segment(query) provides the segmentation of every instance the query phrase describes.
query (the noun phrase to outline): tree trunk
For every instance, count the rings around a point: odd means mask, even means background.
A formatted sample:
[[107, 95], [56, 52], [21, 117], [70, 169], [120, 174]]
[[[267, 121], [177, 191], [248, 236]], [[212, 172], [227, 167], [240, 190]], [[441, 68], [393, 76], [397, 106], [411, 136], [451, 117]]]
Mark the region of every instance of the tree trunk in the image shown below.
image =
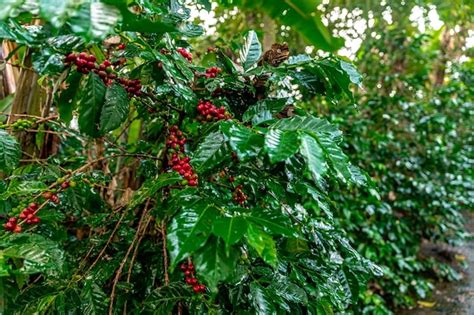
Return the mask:
[[264, 28], [263, 26], [264, 33], [263, 44], [263, 52], [267, 51], [271, 49], [273, 44], [276, 43], [276, 27], [277, 27], [275, 23], [268, 15], [264, 14], [263, 19]]
[[[26, 51], [23, 65], [20, 71], [14, 99], [12, 104], [11, 115], [9, 116], [8, 123], [10, 124], [21, 118], [21, 115], [27, 115], [31, 116], [42, 117], [42, 113], [47, 112], [46, 107], [49, 107], [49, 101], [48, 94], [38, 83], [39, 76], [31, 69], [32, 65], [31, 58], [31, 51]], [[35, 144], [35, 137], [36, 133], [26, 132], [19, 132], [18, 137], [24, 155], [28, 156], [29, 158], [37, 156], [39, 152]]]

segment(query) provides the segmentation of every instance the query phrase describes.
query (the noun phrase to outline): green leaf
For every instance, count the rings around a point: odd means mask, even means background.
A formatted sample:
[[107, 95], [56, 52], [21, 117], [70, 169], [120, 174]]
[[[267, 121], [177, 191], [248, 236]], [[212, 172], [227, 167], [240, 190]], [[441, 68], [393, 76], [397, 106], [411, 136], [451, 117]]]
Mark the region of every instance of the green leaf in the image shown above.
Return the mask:
[[107, 89], [105, 97], [105, 102], [102, 108], [100, 119], [100, 129], [101, 133], [106, 133], [106, 132], [114, 130], [120, 126], [123, 121], [127, 118], [129, 111], [129, 101], [127, 93], [121, 85], [115, 83], [110, 86]]
[[302, 154], [306, 161], [308, 168], [312, 175], [313, 179], [317, 182], [321, 180], [322, 176], [326, 173], [327, 169], [327, 164], [324, 158], [323, 150], [319, 144], [314, 138], [304, 132], [301, 136], [301, 142], [300, 153]]
[[26, 0], [3, 0], [1, 5], [0, 8], [0, 20], [2, 20], [6, 18], [10, 15], [11, 11], [15, 9], [20, 7], [25, 1]]
[[197, 272], [204, 280], [208, 287], [212, 290], [216, 291], [218, 283], [224, 281], [230, 277], [235, 271], [237, 261], [240, 256], [236, 250], [230, 251], [227, 255], [226, 253], [224, 244], [222, 240], [215, 238], [210, 238], [203, 248], [195, 253], [193, 256], [193, 260], [196, 266]]
[[171, 258], [171, 269], [173, 269], [181, 260], [190, 255], [204, 245], [208, 238], [211, 231], [209, 227], [211, 227], [218, 214], [217, 208], [213, 205], [206, 202], [198, 202], [191, 207], [182, 209], [173, 219], [168, 228], [167, 240]]
[[254, 307], [256, 314], [262, 315], [266, 315], [277, 314], [276, 309], [272, 302], [269, 293], [265, 289], [254, 282], [250, 283], [250, 296], [252, 300], [252, 306]]
[[192, 164], [196, 166], [197, 170], [200, 172], [204, 172], [208, 170], [212, 169], [216, 167], [229, 156], [228, 150], [223, 134], [220, 132], [213, 132], [206, 136], [203, 142], [199, 144], [197, 149], [193, 156], [192, 160]]
[[10, 135], [4, 130], [0, 129], [0, 171], [9, 171], [13, 169], [18, 165], [20, 157], [20, 147], [18, 143], [14, 137]]
[[247, 228], [247, 224], [244, 218], [240, 216], [235, 216], [231, 217], [219, 217], [213, 222], [212, 231], [213, 234], [223, 239], [227, 247], [236, 243], [242, 238], [245, 233]]
[[78, 89], [80, 85], [82, 74], [78, 72], [74, 71], [75, 72], [71, 72], [66, 80], [67, 89], [62, 91], [59, 97], [58, 102], [58, 109], [61, 119], [68, 124], [72, 119], [73, 115], [73, 111], [77, 103], [76, 97], [78, 94]]
[[108, 310], [108, 297], [98, 285], [91, 280], [85, 282], [84, 287], [81, 292], [81, 300], [83, 301], [82, 306], [82, 310], [83, 314], [91, 315], [106, 314]]
[[283, 131], [276, 129], [270, 129], [268, 133], [265, 136], [265, 149], [269, 156], [271, 163], [283, 161], [292, 156], [297, 152], [300, 145], [299, 141], [300, 141], [297, 133], [293, 131]]
[[231, 147], [237, 154], [240, 159], [245, 161], [249, 159], [258, 155], [262, 148], [264, 140], [263, 136], [250, 129], [238, 124], [235, 124], [231, 122], [228, 122], [221, 124], [221, 129], [224, 134], [228, 140]]
[[79, 115], [78, 122], [81, 132], [87, 135], [94, 137], [100, 136], [99, 129], [98, 130], [101, 113], [105, 98], [106, 92], [106, 87], [100, 78], [95, 74], [91, 72], [84, 87], [79, 103]]
[[75, 33], [89, 40], [96, 39], [103, 39], [112, 32], [117, 24], [122, 18], [120, 11], [115, 6], [100, 2], [93, 1], [91, 2], [88, 1], [80, 5], [81, 6], [76, 10], [74, 10], [74, 15], [68, 20], [71, 30]]
[[246, 238], [249, 245], [254, 248], [260, 257], [267, 263], [272, 266], [276, 266], [278, 262], [277, 255], [276, 246], [274, 241], [271, 236], [266, 233], [260, 229], [255, 225], [249, 224], [247, 229], [247, 233]]
[[306, 305], [308, 302], [308, 298], [306, 292], [301, 288], [295, 284], [289, 281], [289, 279], [285, 277], [282, 277], [277, 280], [272, 282], [268, 288], [267, 286], [267, 291], [274, 292], [286, 301], [297, 304], [301, 304]]
[[362, 78], [361, 74], [357, 71], [356, 67], [351, 63], [341, 60], [339, 62], [341, 67], [345, 72], [348, 76], [351, 82], [359, 86], [360, 86], [362, 82]]
[[297, 235], [290, 219], [278, 210], [273, 210], [261, 208], [254, 208], [250, 216], [246, 216], [246, 218], [249, 222], [249, 226], [252, 222], [259, 225], [271, 234], [278, 235], [282, 235], [290, 237], [296, 237]]
[[167, 286], [163, 286], [153, 290], [149, 297], [147, 297], [142, 307], [150, 313], [159, 314], [171, 314], [176, 304], [181, 301], [185, 301], [191, 298], [191, 291], [187, 288], [183, 287], [182, 283], [171, 283]]
[[244, 69], [246, 70], [252, 67], [259, 60], [262, 53], [262, 48], [257, 35], [255, 31], [251, 30], [248, 33], [245, 39], [244, 45], [242, 47], [239, 53], [240, 62]]
[[53, 51], [53, 50], [48, 48], [44, 48], [37, 52], [34, 52], [32, 57], [33, 61], [33, 66], [37, 73], [41, 75], [49, 75], [51, 76], [60, 73], [64, 68], [63, 55]]
[[257, 0], [245, 5], [253, 7], [257, 7], [261, 9], [270, 16], [275, 19], [280, 21], [282, 25], [287, 25], [297, 32], [309, 43], [318, 48], [328, 51], [335, 51], [342, 47], [344, 42], [341, 38], [336, 38], [332, 37], [330, 32], [321, 21], [320, 14], [316, 9], [317, 4], [312, 0], [300, 0], [296, 1], [292, 0], [283, 1], [265, 0]]
[[265, 99], [267, 100], [260, 101], [253, 105], [249, 107], [243, 115], [242, 121], [246, 122], [250, 121], [254, 125], [258, 125], [269, 121], [273, 119], [273, 114], [278, 113], [283, 110], [286, 104], [286, 99]]
[[40, 0], [40, 14], [42, 18], [50, 22], [54, 27], [59, 28], [64, 25], [69, 15], [71, 15], [74, 11], [73, 0]]
[[2, 244], [5, 249], [0, 250], [0, 255], [9, 258], [21, 259], [24, 262], [18, 271], [22, 274], [34, 274], [40, 272], [61, 273], [63, 266], [65, 257], [63, 251], [59, 248], [57, 243], [47, 239], [40, 235], [23, 233], [25, 234], [10, 235]]
[[146, 199], [153, 197], [157, 194], [160, 189], [165, 187], [176, 183], [182, 180], [181, 176], [173, 172], [174, 173], [164, 173], [160, 174], [157, 178], [150, 179], [144, 182], [140, 188], [135, 192], [128, 206], [131, 209], [133, 209], [145, 202]]

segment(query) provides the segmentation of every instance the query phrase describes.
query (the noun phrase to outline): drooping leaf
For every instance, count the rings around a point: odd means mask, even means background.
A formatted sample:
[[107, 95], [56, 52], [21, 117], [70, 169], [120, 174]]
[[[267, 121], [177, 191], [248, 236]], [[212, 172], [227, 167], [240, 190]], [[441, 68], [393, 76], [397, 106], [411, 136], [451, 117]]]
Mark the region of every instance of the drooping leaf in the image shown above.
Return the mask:
[[301, 143], [300, 152], [305, 159], [309, 170], [311, 172], [312, 176], [315, 181], [319, 181], [326, 172], [327, 170], [327, 164], [324, 157], [323, 151], [317, 140], [304, 132], [301, 136]]
[[259, 59], [261, 55], [262, 51], [261, 45], [258, 39], [258, 37], [255, 31], [252, 30], [248, 32], [245, 41], [240, 51], [240, 55], [239, 56], [241, 64], [245, 70], [251, 68]]
[[81, 132], [87, 135], [94, 137], [100, 136], [99, 129], [100, 117], [106, 94], [106, 86], [98, 76], [94, 73], [90, 73], [88, 77], [80, 98], [78, 111], [79, 115], [78, 121]]
[[238, 258], [239, 258], [238, 251], [233, 250], [226, 253], [224, 244], [222, 240], [215, 238], [210, 238], [203, 248], [195, 253], [193, 259], [196, 265], [197, 272], [201, 275], [211, 290], [216, 290], [218, 283], [227, 279], [235, 272], [235, 268]]
[[72, 31], [77, 34], [80, 35], [89, 40], [94, 39], [102, 39], [112, 32], [117, 23], [122, 19], [121, 13], [115, 6], [102, 2], [90, 1], [81, 4], [78, 9], [74, 10], [74, 13], [68, 21]]
[[83, 300], [82, 309], [83, 314], [94, 315], [103, 314], [107, 312], [108, 308], [108, 300], [109, 300], [107, 296], [99, 286], [92, 280], [85, 281], [84, 287], [81, 292], [81, 299]]
[[305, 40], [313, 45], [317, 48], [329, 51], [334, 51], [342, 47], [344, 41], [340, 38], [333, 38], [329, 30], [324, 25], [321, 20], [320, 13], [316, 11], [317, 4], [311, 0], [287, 1], [259, 0], [254, 1], [242, 3], [247, 7], [254, 8], [258, 7], [271, 17], [281, 22], [282, 25], [289, 25], [293, 29], [299, 32]]
[[172, 270], [176, 266], [178, 262], [203, 246], [207, 240], [211, 232], [209, 228], [212, 224], [218, 214], [217, 210], [215, 206], [206, 202], [198, 202], [191, 207], [182, 209], [173, 219], [168, 228], [167, 240], [171, 258], [171, 266]]
[[308, 303], [308, 297], [305, 291], [300, 287], [294, 283], [290, 282], [288, 278], [284, 277], [280, 277], [275, 282], [274, 280], [268, 288], [269, 291], [274, 292], [279, 296], [288, 302], [305, 305]]
[[115, 83], [108, 87], [105, 96], [105, 102], [102, 108], [100, 119], [100, 129], [101, 133], [105, 133], [113, 130], [119, 127], [123, 121], [127, 118], [129, 110], [129, 102], [126, 90], [120, 85]]
[[169, 285], [160, 287], [152, 291], [150, 295], [146, 298], [143, 304], [143, 309], [148, 311], [151, 313], [155, 312], [157, 314], [171, 314], [173, 309], [177, 304], [179, 302], [185, 301], [191, 297], [191, 291], [187, 288], [183, 287], [182, 283], [170, 283]]
[[20, 147], [18, 143], [14, 137], [10, 135], [4, 130], [0, 129], [0, 171], [8, 171], [14, 169], [18, 165], [20, 157]]
[[78, 72], [74, 71], [75, 72], [70, 73], [67, 79], [66, 78], [66, 83], [67, 89], [62, 91], [59, 97], [58, 102], [58, 109], [61, 119], [68, 124], [72, 119], [73, 115], [73, 111], [77, 104], [76, 96], [78, 95], [78, 89], [81, 82], [82, 74]]
[[265, 289], [254, 282], [252, 282], [250, 286], [250, 296], [252, 300], [252, 306], [254, 307], [256, 314], [265, 315], [276, 314], [276, 309], [271, 300], [269, 293], [267, 293]]

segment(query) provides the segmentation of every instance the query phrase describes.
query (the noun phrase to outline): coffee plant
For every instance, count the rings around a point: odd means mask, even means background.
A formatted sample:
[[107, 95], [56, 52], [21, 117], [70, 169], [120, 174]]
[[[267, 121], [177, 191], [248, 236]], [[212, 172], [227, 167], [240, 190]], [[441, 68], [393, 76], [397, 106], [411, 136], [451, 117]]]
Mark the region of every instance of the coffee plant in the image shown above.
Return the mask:
[[[301, 104], [321, 97], [333, 103], [345, 98], [352, 99], [351, 87], [361, 83], [361, 77], [352, 64], [335, 57], [313, 58], [307, 55], [291, 56], [277, 44], [264, 54], [255, 31], [243, 34], [238, 51], [232, 52], [214, 47], [198, 55], [186, 39], [200, 35], [201, 27], [188, 23], [189, 10], [177, 1], [141, 1], [133, 5], [120, 1], [8, 1], [0, 11], [0, 37], [15, 46], [6, 58], [12, 66], [20, 67], [20, 82], [12, 104], [7, 97], [1, 105], [12, 108], [0, 128], [0, 212], [4, 228], [0, 236], [0, 314], [113, 314], [117, 313], [188, 314], [247, 313], [270, 314], [331, 314], [354, 308], [369, 279], [383, 275], [380, 268], [354, 250], [334, 214], [338, 205], [330, 191], [333, 182], [349, 188], [366, 187], [377, 194], [371, 179], [350, 161], [342, 149], [342, 134], [335, 125], [305, 109]], [[21, 93], [31, 93], [27, 105], [40, 98], [38, 115], [31, 108], [24, 112], [14, 110]], [[285, 19], [295, 20], [295, 12], [289, 11]], [[32, 88], [21, 80], [33, 77]]]

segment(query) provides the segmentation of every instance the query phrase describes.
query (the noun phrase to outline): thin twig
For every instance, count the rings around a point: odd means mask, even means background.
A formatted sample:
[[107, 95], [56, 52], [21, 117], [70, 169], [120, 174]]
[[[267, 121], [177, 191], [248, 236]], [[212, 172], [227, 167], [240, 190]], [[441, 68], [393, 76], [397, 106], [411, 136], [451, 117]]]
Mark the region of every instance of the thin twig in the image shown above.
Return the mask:
[[169, 284], [168, 264], [168, 259], [166, 238], [166, 225], [163, 219], [161, 230], [162, 234], [163, 250], [163, 254], [164, 272], [164, 276], [165, 286], [168, 286]]
[[115, 291], [123, 269], [134, 246], [134, 245], [137, 241], [140, 234], [141, 227], [143, 223], [144, 218], [147, 213], [148, 208], [150, 201], [148, 198], [143, 212], [138, 225], [137, 231], [134, 238], [127, 251], [117, 271], [113, 282], [111, 294], [110, 296], [109, 315], [113, 315], [113, 307], [115, 296]]
[[106, 243], [94, 261], [88, 269], [86, 273], [89, 273], [92, 269], [97, 263], [103, 255], [105, 252], [108, 246], [111, 242], [120, 225], [128, 211], [128, 207], [122, 214], [110, 235]]

